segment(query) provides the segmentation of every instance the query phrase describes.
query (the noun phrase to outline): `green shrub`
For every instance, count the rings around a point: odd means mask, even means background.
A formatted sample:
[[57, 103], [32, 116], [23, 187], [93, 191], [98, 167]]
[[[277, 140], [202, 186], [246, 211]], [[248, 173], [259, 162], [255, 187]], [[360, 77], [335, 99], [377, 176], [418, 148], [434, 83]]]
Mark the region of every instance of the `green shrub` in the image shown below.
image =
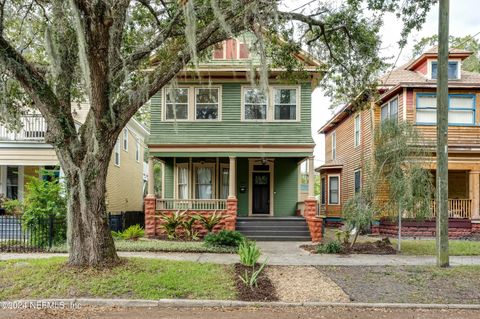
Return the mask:
[[213, 231], [214, 227], [220, 223], [220, 222], [226, 217], [220, 214], [215, 212], [209, 215], [197, 215], [192, 218], [194, 218], [198, 220], [207, 230], [210, 234]]
[[333, 241], [331, 241], [325, 244], [321, 244], [317, 246], [317, 253], [324, 254], [335, 254], [340, 253], [343, 251], [343, 247], [341, 243], [339, 241], [335, 240]]
[[223, 230], [217, 233], [210, 233], [205, 236], [204, 240], [205, 244], [209, 246], [224, 247], [239, 247], [240, 244], [245, 241], [245, 237], [240, 233], [236, 231]]
[[246, 266], [252, 266], [252, 267], [257, 263], [261, 253], [259, 248], [257, 247], [255, 242], [251, 241], [243, 241], [239, 246], [238, 252], [240, 259], [241, 264], [245, 265]]
[[199, 238], [199, 232], [194, 229], [195, 223], [197, 219], [193, 217], [191, 217], [182, 221], [181, 225], [185, 231], [184, 234], [185, 239], [190, 240], [198, 240]]
[[162, 214], [161, 217], [164, 223], [160, 227], [164, 228], [167, 234], [168, 239], [176, 239], [177, 237], [176, 231], [178, 227], [182, 225], [186, 213], [185, 211], [183, 212], [177, 211], [171, 215], [167, 214]]
[[254, 286], [257, 287], [258, 278], [261, 273], [268, 262], [266, 261], [256, 270], [255, 270], [253, 265], [251, 271], [248, 271], [246, 268], [244, 275], [239, 275], [239, 277], [243, 283], [251, 288]]
[[[67, 201], [64, 195], [65, 193], [63, 185], [56, 176], [46, 171], [41, 172], [42, 177], [38, 177], [28, 176], [28, 182], [26, 188], [24, 200], [24, 205], [23, 224], [31, 233], [31, 240], [39, 245], [45, 245], [49, 239], [49, 227], [45, 227], [49, 224], [49, 218], [54, 218], [54, 232], [52, 240], [53, 244], [62, 243], [66, 241], [67, 225], [66, 221], [67, 207]], [[48, 179], [44, 179], [43, 176], [48, 176]]]
[[123, 231], [122, 236], [123, 239], [130, 240], [137, 240], [142, 237], [143, 237], [145, 233], [143, 228], [141, 228], [138, 224], [136, 225], [130, 226], [130, 227]]
[[123, 239], [123, 233], [120, 231], [111, 231], [111, 234], [114, 239]]
[[17, 215], [21, 214], [22, 210], [22, 204], [19, 200], [15, 199], [15, 200], [10, 199], [3, 201], [3, 207], [5, 210], [6, 214], [11, 215]]

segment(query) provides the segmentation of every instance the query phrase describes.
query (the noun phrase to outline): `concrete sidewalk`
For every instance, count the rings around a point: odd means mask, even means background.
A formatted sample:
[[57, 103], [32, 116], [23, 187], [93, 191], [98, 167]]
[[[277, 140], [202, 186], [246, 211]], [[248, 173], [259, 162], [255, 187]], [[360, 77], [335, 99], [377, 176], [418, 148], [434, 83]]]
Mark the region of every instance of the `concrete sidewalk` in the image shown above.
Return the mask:
[[[261, 249], [262, 253], [261, 261], [267, 259], [269, 265], [317, 265], [360, 266], [404, 265], [435, 265], [435, 256], [429, 256], [378, 255], [325, 255], [311, 254], [298, 247], [306, 243], [296, 242], [257, 242]], [[173, 253], [151, 252], [118, 252], [119, 256], [124, 257], [152, 258], [159, 259], [183, 261], [192, 261], [206, 263], [230, 264], [239, 262], [238, 255], [232, 254], [196, 253]], [[39, 253], [0, 253], [0, 260], [21, 259], [30, 259], [47, 258], [61, 256], [67, 256], [67, 254]], [[451, 256], [450, 261], [451, 266], [460, 265], [480, 265], [480, 256]]]

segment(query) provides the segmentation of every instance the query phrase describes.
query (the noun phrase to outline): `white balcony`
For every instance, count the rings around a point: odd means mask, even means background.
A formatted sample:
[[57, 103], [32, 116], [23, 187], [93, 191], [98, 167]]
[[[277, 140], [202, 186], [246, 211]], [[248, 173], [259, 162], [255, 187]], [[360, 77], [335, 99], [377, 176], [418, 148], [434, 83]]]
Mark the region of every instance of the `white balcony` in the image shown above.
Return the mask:
[[21, 121], [22, 125], [21, 129], [17, 132], [8, 130], [4, 125], [0, 125], [0, 141], [43, 141], [47, 127], [45, 119], [41, 115], [26, 115], [21, 117]]

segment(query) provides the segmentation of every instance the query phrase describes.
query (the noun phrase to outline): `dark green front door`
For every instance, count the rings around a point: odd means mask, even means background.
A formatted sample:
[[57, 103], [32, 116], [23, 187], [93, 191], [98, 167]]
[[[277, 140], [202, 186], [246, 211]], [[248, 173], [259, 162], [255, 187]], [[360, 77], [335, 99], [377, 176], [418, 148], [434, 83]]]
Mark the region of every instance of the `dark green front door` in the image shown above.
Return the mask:
[[252, 214], [270, 214], [270, 173], [266, 172], [260, 173], [253, 173], [252, 206], [253, 204], [252, 210]]

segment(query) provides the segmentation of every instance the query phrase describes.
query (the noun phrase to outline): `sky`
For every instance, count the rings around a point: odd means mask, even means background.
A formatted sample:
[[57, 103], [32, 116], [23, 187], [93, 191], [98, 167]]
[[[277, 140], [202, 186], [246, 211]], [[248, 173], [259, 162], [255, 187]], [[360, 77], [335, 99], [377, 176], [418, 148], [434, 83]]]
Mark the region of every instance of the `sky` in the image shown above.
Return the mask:
[[[450, 35], [459, 36], [473, 35], [480, 31], [480, 16], [478, 11], [480, 7], [480, 0], [452, 0], [450, 3]], [[317, 133], [318, 129], [332, 117], [333, 113], [329, 98], [324, 96], [321, 89], [315, 89], [312, 96], [312, 135], [316, 143], [315, 152], [315, 165], [319, 166], [323, 164], [325, 159], [324, 152], [324, 136]], [[389, 14], [384, 17], [384, 24], [381, 30], [382, 46], [381, 56], [391, 56], [395, 58], [387, 62], [393, 63], [400, 51], [398, 44], [402, 27], [401, 22], [396, 18], [394, 14]], [[419, 32], [413, 32], [409, 37], [408, 45], [403, 49], [396, 66], [404, 65], [411, 57], [411, 51], [414, 44], [423, 37], [428, 37], [438, 32], [438, 5], [434, 5], [428, 14], [425, 24]], [[289, 0], [286, 5], [292, 9], [298, 7], [304, 3], [308, 2], [308, 0]]]

